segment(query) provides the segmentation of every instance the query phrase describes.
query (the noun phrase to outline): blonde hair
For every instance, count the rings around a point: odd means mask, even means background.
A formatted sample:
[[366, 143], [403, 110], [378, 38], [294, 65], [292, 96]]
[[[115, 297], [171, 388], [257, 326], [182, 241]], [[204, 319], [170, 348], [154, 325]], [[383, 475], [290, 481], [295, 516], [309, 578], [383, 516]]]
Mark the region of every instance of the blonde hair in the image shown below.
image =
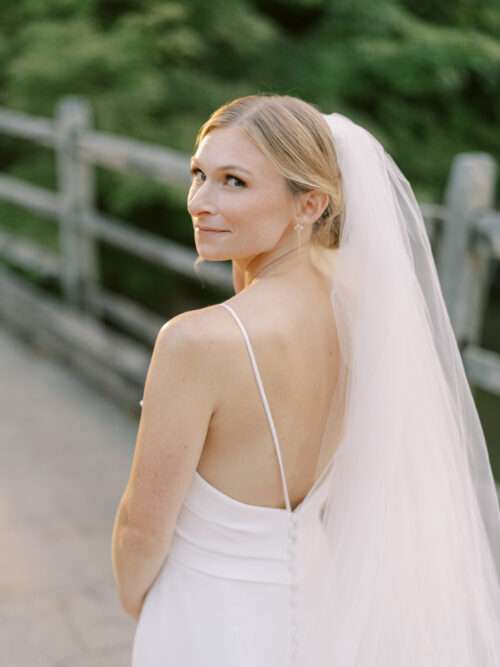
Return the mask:
[[237, 98], [216, 109], [198, 131], [195, 142], [194, 150], [207, 135], [215, 129], [236, 126], [240, 127], [266, 157], [270, 159], [283, 176], [293, 196], [315, 189], [328, 194], [328, 204], [323, 213], [313, 225], [311, 244], [326, 248], [336, 248], [339, 244], [344, 211], [344, 203], [341, 174], [338, 165], [333, 137], [328, 124], [321, 112], [312, 104], [294, 96], [261, 93]]

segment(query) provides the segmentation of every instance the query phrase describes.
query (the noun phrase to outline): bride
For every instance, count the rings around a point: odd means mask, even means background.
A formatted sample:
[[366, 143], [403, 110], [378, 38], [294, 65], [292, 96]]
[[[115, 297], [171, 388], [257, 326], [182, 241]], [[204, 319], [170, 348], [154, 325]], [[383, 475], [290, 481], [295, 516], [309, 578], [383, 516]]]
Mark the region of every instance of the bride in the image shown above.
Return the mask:
[[500, 667], [500, 513], [486, 443], [445, 306], [425, 226], [410, 184], [374, 136], [339, 112], [323, 116], [315, 106], [292, 96], [263, 94], [237, 98], [215, 111], [197, 133], [188, 203], [200, 261], [232, 261], [235, 295], [223, 303], [174, 316], [158, 333], [144, 388], [143, 406], [131, 473], [115, 519], [112, 548], [113, 568], [122, 605], [137, 620], [132, 667], [187, 666], [410, 667]]

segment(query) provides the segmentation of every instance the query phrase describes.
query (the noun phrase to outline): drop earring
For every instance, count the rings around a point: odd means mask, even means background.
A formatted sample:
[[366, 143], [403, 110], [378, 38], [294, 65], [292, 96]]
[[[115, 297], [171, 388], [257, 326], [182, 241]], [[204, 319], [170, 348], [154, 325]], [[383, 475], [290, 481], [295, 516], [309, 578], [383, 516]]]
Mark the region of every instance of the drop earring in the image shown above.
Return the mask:
[[301, 233], [304, 227], [303, 223], [297, 222], [294, 226], [294, 228], [296, 231], [298, 235], [298, 245], [300, 248], [301, 242]]

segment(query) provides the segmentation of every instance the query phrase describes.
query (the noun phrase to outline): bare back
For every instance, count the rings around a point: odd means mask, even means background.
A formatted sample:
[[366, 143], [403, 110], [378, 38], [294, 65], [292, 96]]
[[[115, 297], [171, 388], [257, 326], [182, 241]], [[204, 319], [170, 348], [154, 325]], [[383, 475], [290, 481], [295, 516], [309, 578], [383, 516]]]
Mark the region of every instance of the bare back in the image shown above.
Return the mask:
[[[318, 456], [338, 376], [339, 353], [333, 312], [326, 283], [318, 273], [299, 274], [291, 279], [274, 278], [263, 285], [257, 284], [226, 301], [240, 318], [249, 336], [271, 411], [281, 448], [284, 468], [292, 509], [301, 502], [333, 455], [338, 442], [334, 438], [319, 463]], [[241, 331], [231, 315], [221, 305], [207, 308], [207, 327], [222, 342], [219, 384], [221, 398], [211, 421], [197, 470], [208, 482], [224, 493], [242, 502], [260, 506], [283, 507], [284, 503], [280, 472], [271, 433]]]

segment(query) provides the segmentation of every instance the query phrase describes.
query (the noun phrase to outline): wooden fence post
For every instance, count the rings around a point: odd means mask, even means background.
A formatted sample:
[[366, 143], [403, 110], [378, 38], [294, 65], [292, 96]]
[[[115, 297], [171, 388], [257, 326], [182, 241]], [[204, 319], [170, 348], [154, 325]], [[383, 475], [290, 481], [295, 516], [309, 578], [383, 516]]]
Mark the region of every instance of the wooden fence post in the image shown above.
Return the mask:
[[95, 242], [91, 233], [86, 232], [84, 216], [87, 211], [93, 209], [95, 185], [93, 165], [83, 159], [79, 146], [80, 139], [92, 126], [92, 112], [89, 103], [83, 98], [70, 96], [62, 98], [56, 108], [56, 145], [58, 186], [61, 206], [60, 221], [60, 237], [62, 261], [62, 282], [64, 294], [67, 300], [77, 308], [91, 312], [93, 316], [99, 317], [97, 301], [93, 296], [98, 288], [98, 263]]
[[438, 251], [438, 262], [441, 285], [456, 337], [461, 346], [471, 342], [477, 342], [482, 324], [482, 312], [488, 285], [488, 257], [469, 244], [474, 223], [474, 214], [480, 209], [494, 206], [496, 171], [496, 162], [493, 157], [485, 153], [461, 153], [454, 157], [445, 194], [445, 207], [449, 209]]

